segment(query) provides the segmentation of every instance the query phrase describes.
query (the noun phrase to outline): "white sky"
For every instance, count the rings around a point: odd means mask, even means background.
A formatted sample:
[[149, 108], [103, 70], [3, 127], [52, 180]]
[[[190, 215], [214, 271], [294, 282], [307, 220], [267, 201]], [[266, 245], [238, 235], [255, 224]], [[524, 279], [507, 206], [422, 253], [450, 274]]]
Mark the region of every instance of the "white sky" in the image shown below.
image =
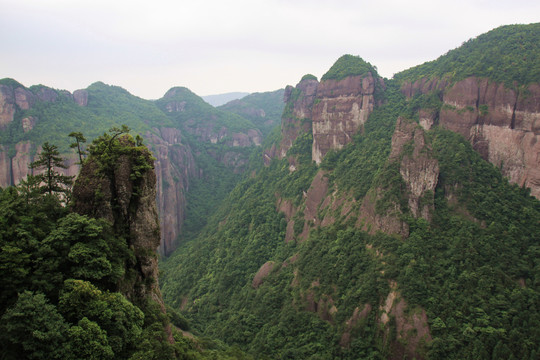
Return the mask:
[[415, 65], [434, 59], [470, 39], [501, 25], [540, 22], [540, 0], [407, 0], [190, 0], [0, 0], [0, 78], [11, 77], [27, 86], [38, 84], [71, 91], [88, 86], [95, 81], [121, 86], [135, 95], [148, 99], [158, 99], [172, 86], [185, 86], [201, 96], [236, 91], [253, 92], [270, 91], [296, 84], [304, 74], [310, 73], [320, 78], [342, 54], [358, 55], [378, 68], [380, 74], [386, 77]]

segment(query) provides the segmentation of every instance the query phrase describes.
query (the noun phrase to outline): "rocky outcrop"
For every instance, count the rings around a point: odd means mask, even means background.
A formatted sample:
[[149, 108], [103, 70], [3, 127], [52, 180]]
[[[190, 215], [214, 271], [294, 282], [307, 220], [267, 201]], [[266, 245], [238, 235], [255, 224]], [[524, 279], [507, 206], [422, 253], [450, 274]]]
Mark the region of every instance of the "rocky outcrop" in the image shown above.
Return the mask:
[[252, 281], [252, 287], [256, 289], [261, 285], [266, 277], [270, 274], [274, 267], [275, 263], [274, 261], [268, 261], [261, 266], [255, 275]]
[[174, 251], [177, 245], [177, 239], [182, 227], [185, 218], [186, 202], [185, 197], [189, 187], [189, 179], [196, 176], [196, 168], [192, 153], [187, 146], [181, 143], [181, 133], [178, 129], [172, 128], [163, 128], [159, 129], [153, 129], [160, 135], [154, 134], [147, 134], [149, 141], [152, 145], [155, 158], [155, 170], [157, 177], [157, 200], [160, 217], [161, 238], [162, 240], [159, 249], [160, 254], [167, 255]]
[[[164, 314], [165, 308], [158, 282], [158, 259], [156, 251], [160, 243], [160, 231], [156, 200], [156, 175], [154, 171], [152, 155], [148, 149], [135, 146], [134, 140], [127, 135], [119, 139], [120, 146], [125, 147], [123, 151], [108, 150], [104, 158], [116, 157], [113, 163], [102, 163], [99, 155], [89, 157], [84, 164], [73, 188], [73, 211], [83, 215], [105, 219], [112, 224], [116, 236], [125, 239], [127, 247], [133, 251], [134, 259], [126, 263], [126, 276], [117, 283], [118, 290], [136, 304], [145, 304], [149, 298], [160, 306]], [[169, 337], [169, 342], [174, 342], [169, 325], [164, 327]], [[148, 168], [140, 170], [143, 161]]]
[[[82, 215], [86, 215], [96, 218], [103, 218], [111, 223], [117, 236], [125, 238], [128, 247], [134, 251], [136, 262], [134, 267], [137, 271], [135, 278], [122, 279], [118, 285], [119, 290], [131, 299], [142, 299], [149, 297], [164, 307], [158, 284], [158, 271], [156, 251], [160, 243], [160, 232], [156, 200], [156, 177], [153, 166], [152, 155], [147, 149], [139, 150], [128, 153], [117, 154], [115, 162], [104, 169], [98, 157], [89, 157], [83, 166], [73, 188], [73, 210]], [[136, 177], [132, 176], [134, 172], [134, 167], [141, 158], [152, 167]], [[119, 140], [122, 146], [135, 148], [133, 144], [127, 135]]]
[[436, 79], [429, 80], [421, 79], [412, 84], [404, 83], [401, 89], [405, 95], [412, 96], [416, 93], [426, 94], [436, 90], [441, 91], [443, 104], [440, 112], [438, 121], [441, 126], [461, 134], [469, 140], [473, 146], [484, 158], [500, 168], [503, 173], [513, 183], [531, 188], [531, 194], [540, 199], [540, 84], [532, 84], [515, 88], [509, 88], [504, 84], [492, 82], [484, 78], [470, 77], [452, 84]]
[[3, 147], [5, 146], [0, 145], [0, 188], [3, 188], [7, 186], [11, 183], [11, 160], [9, 156], [8, 151]]
[[320, 163], [325, 154], [332, 149], [339, 149], [351, 141], [353, 135], [362, 130], [369, 115], [373, 110], [375, 103], [374, 95], [375, 91], [375, 80], [370, 72], [365, 76], [351, 76], [341, 80], [325, 80], [319, 84], [313, 109], [312, 123], [313, 131], [313, 141], [312, 158], [315, 162]]
[[[390, 161], [400, 161], [400, 173], [407, 187], [407, 195], [409, 209], [414, 217], [422, 217], [429, 221], [431, 218], [431, 212], [433, 209], [434, 193], [438, 180], [439, 168], [437, 159], [431, 156], [431, 149], [426, 143], [424, 137], [424, 130], [414, 122], [406, 120], [400, 117], [397, 121], [395, 130], [392, 139], [392, 145], [390, 157]], [[407, 151], [404, 150], [407, 145], [409, 147]]]
[[0, 129], [4, 128], [12, 122], [14, 118], [15, 110], [15, 100], [13, 90], [9, 87], [5, 85], [0, 85]]
[[285, 107], [281, 125], [281, 131], [282, 139], [277, 154], [280, 159], [284, 158], [298, 136], [303, 133], [307, 133], [311, 132], [311, 125], [312, 109], [317, 89], [319, 82], [314, 79], [304, 79], [297, 84], [296, 87], [289, 86], [285, 89], [284, 96]]
[[391, 353], [389, 359], [424, 359], [427, 351], [426, 346], [432, 339], [425, 310], [421, 308], [409, 309], [405, 299], [402, 298], [395, 282], [392, 282], [390, 291], [384, 303], [379, 308], [380, 313], [379, 322], [383, 327], [387, 326], [391, 317], [395, 320], [396, 334], [395, 339], [389, 339], [388, 336], [389, 329], [386, 327], [386, 341]]
[[23, 132], [26, 132], [24, 133], [31, 131], [34, 127], [37, 121], [37, 118], [33, 116], [29, 116], [22, 119], [22, 124]]
[[81, 90], [75, 90], [73, 93], [73, 98], [76, 103], [80, 106], [84, 106], [83, 107], [88, 105], [88, 91], [84, 89], [79, 89]]
[[[383, 81], [374, 78], [370, 72], [363, 76], [350, 76], [340, 80], [326, 80], [319, 82], [312, 78], [305, 78], [294, 87], [288, 86], [285, 90], [284, 99], [286, 103], [282, 120], [282, 126], [281, 130], [282, 138], [278, 153], [278, 158], [284, 158], [287, 152], [300, 134], [311, 132], [313, 136], [312, 159], [319, 164], [327, 152], [332, 149], [340, 149], [351, 141], [353, 135], [363, 130], [363, 126], [375, 105], [375, 97], [376, 81]], [[275, 152], [268, 152], [269, 157]]]

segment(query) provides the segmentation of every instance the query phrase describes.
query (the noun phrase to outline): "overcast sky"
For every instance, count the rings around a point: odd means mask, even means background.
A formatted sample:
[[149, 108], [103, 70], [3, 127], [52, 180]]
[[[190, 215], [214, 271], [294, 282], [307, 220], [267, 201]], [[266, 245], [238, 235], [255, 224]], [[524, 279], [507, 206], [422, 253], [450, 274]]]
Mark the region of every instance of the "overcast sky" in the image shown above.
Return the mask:
[[172, 86], [185, 86], [201, 96], [235, 91], [250, 92], [270, 91], [296, 84], [304, 74], [310, 73], [320, 78], [342, 54], [358, 55], [378, 68], [380, 75], [387, 77], [415, 65], [434, 59], [470, 39], [501, 25], [540, 22], [540, 1], [511, 0], [507, 1], [489, 0], [368, 0], [148, 0], [0, 0], [0, 78], [11, 77], [27, 86], [42, 84], [55, 88], [73, 91], [99, 81], [123, 87], [133, 94], [148, 99], [158, 99]]

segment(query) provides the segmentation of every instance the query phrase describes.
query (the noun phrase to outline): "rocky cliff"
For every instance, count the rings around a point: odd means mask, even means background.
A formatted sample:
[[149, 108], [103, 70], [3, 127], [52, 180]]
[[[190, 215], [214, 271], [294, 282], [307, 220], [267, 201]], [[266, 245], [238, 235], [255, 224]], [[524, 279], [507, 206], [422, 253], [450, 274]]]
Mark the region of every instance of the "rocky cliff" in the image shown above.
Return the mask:
[[[122, 89], [101, 83], [92, 84], [88, 89], [77, 90], [72, 93], [53, 89], [40, 85], [27, 88], [14, 80], [2, 78], [0, 85], [0, 187], [15, 185], [32, 172], [28, 166], [39, 152], [41, 142], [48, 141], [64, 149], [62, 156], [66, 159], [67, 170], [60, 170], [63, 174], [72, 176], [80, 173], [75, 153], [67, 149], [71, 139], [67, 137], [70, 131], [82, 131], [86, 137], [97, 136], [111, 126], [119, 124], [110, 121], [123, 121], [134, 130], [143, 134], [156, 159], [157, 187], [157, 198], [161, 224], [162, 244], [159, 251], [163, 255], [168, 255], [176, 248], [178, 236], [181, 231], [186, 213], [186, 196], [191, 178], [202, 176], [202, 170], [196, 163], [194, 155], [206, 151], [213, 158], [238, 172], [242, 172], [247, 163], [247, 152], [242, 148], [261, 145], [262, 133], [244, 118], [215, 109], [185, 88], [173, 88], [160, 100], [153, 102], [134, 97]], [[215, 148], [192, 147], [200, 142], [206, 143]], [[46, 129], [46, 137], [40, 135]], [[71, 122], [65, 125], [64, 120]]]
[[316, 163], [320, 163], [325, 154], [332, 149], [338, 150], [351, 141], [353, 135], [362, 130], [369, 115], [373, 110], [375, 103], [374, 95], [375, 91], [375, 80], [371, 72], [364, 75], [350, 76], [340, 80], [326, 80], [321, 82], [318, 87], [313, 112], [312, 122], [313, 130], [313, 143], [312, 158]]
[[186, 204], [186, 193], [189, 189], [189, 180], [197, 175], [196, 166], [193, 156], [188, 146], [185, 146], [181, 141], [181, 133], [178, 129], [172, 128], [162, 128], [160, 129], [155, 129], [155, 133], [148, 133], [147, 136], [149, 142], [152, 146], [155, 159], [155, 170], [157, 177], [157, 202], [160, 216], [161, 242], [159, 249], [160, 254], [165, 255], [170, 254], [177, 246], [176, 241], [185, 218]]
[[503, 83], [496, 83], [485, 78], [469, 77], [463, 80], [452, 83], [443, 80], [422, 78], [414, 82], [404, 82], [401, 88], [403, 93], [410, 98], [418, 94], [429, 94], [437, 91], [443, 104], [439, 113], [432, 116], [432, 120], [444, 127], [463, 135], [484, 158], [497, 166], [510, 181], [519, 185], [531, 188], [531, 194], [540, 198], [540, 85], [535, 83], [525, 86], [510, 88]]
[[[336, 62], [329, 73], [344, 66], [347, 71], [353, 71], [353, 75], [340, 77], [325, 78], [320, 82], [312, 75], [305, 75], [295, 88], [288, 86], [285, 91], [284, 100], [286, 104], [282, 119], [280, 150], [267, 152], [268, 157], [277, 154], [279, 158], [283, 158], [300, 133], [311, 132], [313, 137], [312, 152], [312, 160], [319, 164], [327, 151], [340, 149], [351, 141], [354, 134], [363, 131], [363, 126], [376, 103], [375, 95], [378, 88], [384, 87], [384, 81], [379, 78], [374, 69], [365, 70], [363, 60], [357, 57], [346, 56], [347, 61], [352, 60], [352, 64], [343, 65], [343, 57]], [[353, 70], [360, 64], [362, 71], [357, 76]]]
[[[135, 274], [126, 270], [126, 275], [118, 285], [118, 290], [132, 300], [151, 298], [165, 309], [158, 284], [157, 248], [160, 244], [160, 230], [156, 200], [156, 177], [151, 153], [146, 147], [136, 146], [132, 136], [125, 135], [110, 146], [96, 146], [95, 150], [84, 164], [73, 188], [73, 211], [96, 218], [104, 218], [113, 225], [116, 236], [124, 238], [129, 248], [134, 254], [134, 264], [129, 264], [130, 269], [136, 269]], [[101, 144], [106, 144], [110, 139], [105, 139]]]

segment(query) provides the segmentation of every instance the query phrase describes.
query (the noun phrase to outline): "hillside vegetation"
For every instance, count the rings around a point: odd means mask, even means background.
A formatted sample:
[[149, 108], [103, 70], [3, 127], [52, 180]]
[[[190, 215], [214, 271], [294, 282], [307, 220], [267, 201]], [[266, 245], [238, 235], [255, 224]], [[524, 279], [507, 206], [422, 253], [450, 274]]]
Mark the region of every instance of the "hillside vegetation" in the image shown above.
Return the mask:
[[499, 83], [504, 83], [511, 88], [514, 84], [523, 85], [540, 82], [540, 60], [538, 56], [540, 49], [540, 23], [526, 25], [509, 25], [500, 27], [463, 43], [460, 47], [452, 50], [433, 61], [425, 63], [399, 73], [394, 76], [396, 80], [413, 82], [421, 78], [443, 78], [453, 82], [461, 80], [470, 76], [484, 77]]
[[[426, 193], [420, 202], [431, 205], [429, 220], [412, 214], [408, 204], [409, 195], [400, 167], [400, 161], [414, 153], [414, 143], [406, 143], [397, 158], [389, 158], [397, 118], [418, 122], [420, 109], [440, 110], [442, 103], [438, 95], [420, 95], [408, 100], [399, 90], [402, 81], [434, 76], [446, 77], [453, 80], [472, 75], [488, 77], [494, 81], [516, 81], [520, 84], [538, 81], [526, 66], [508, 72], [517, 54], [505, 45], [514, 42], [517, 35], [536, 58], [526, 63], [534, 65], [539, 53], [536, 47], [537, 25], [503, 27], [471, 41], [433, 62], [396, 75], [396, 80], [386, 80], [384, 92], [380, 94], [381, 105], [375, 108], [360, 134], [341, 150], [328, 152], [319, 167], [311, 161], [312, 137], [310, 132], [299, 135], [283, 160], [275, 158], [266, 166], [259, 166], [239, 183], [194, 239], [184, 244], [162, 264], [162, 289], [165, 300], [190, 320], [194, 331], [238, 346], [259, 358], [344, 359], [426, 358], [433, 359], [534, 359], [540, 351], [540, 274], [539, 269], [540, 202], [529, 194], [528, 190], [509, 183], [496, 167], [482, 159], [462, 136], [438, 127], [423, 131], [424, 155], [438, 163], [438, 177], [434, 191]], [[340, 79], [374, 70], [367, 63], [345, 56], [337, 61], [325, 79]], [[375, 218], [398, 221], [406, 231], [405, 235], [370, 230], [371, 225], [356, 221], [371, 202]], [[491, 66], [500, 67], [505, 77], [490, 76], [476, 57], [486, 52], [486, 39], [495, 42], [497, 37], [501, 47], [491, 52]], [[321, 177], [329, 185], [328, 195], [308, 220], [304, 213], [310, 210], [310, 193]], [[285, 109], [292, 107], [297, 99], [292, 96]], [[274, 133], [275, 145], [281, 139]]]

